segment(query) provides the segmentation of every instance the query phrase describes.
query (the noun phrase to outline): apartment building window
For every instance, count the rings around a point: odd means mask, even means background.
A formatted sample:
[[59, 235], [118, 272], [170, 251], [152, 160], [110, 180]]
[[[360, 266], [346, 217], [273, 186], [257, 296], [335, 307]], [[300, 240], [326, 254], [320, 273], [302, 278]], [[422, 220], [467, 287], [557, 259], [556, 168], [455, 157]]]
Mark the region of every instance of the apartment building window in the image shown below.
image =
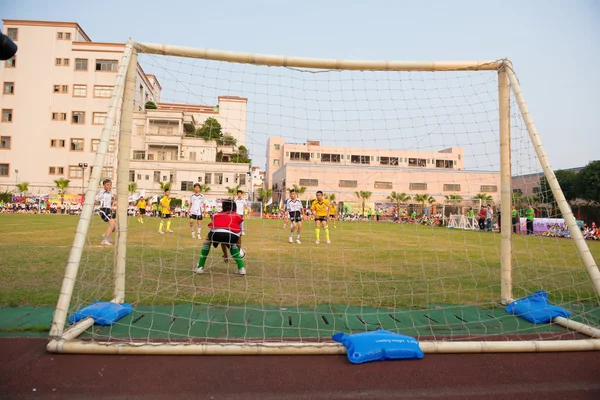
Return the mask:
[[83, 151], [84, 149], [84, 139], [81, 138], [73, 139], [74, 138], [70, 139], [70, 150], [73, 151]]
[[72, 114], [72, 123], [75, 124], [84, 124], [85, 122], [85, 112], [79, 111], [73, 111]]
[[3, 89], [3, 93], [6, 95], [10, 95], [14, 94], [14, 82], [4, 82]]
[[214, 173], [214, 183], [217, 184], [222, 185], [223, 183], [223, 174], [221, 173]]
[[64, 58], [63, 61], [63, 66], [69, 66], [70, 64], [70, 59], [68, 58]]
[[[290, 152], [290, 160], [295, 161], [309, 161], [310, 159], [310, 153], [306, 152]], [[279, 164], [274, 164], [277, 165]]]
[[100, 142], [100, 139], [91, 139], [91, 152], [97, 152], [98, 146]]
[[302, 186], [310, 187], [311, 186], [318, 186], [318, 179], [299, 179], [299, 185]]
[[67, 32], [65, 34], [65, 40], [71, 40], [71, 33]]
[[375, 181], [374, 184], [374, 188], [377, 189], [392, 189], [393, 187], [393, 186], [392, 182]]
[[49, 167], [49, 174], [52, 175], [64, 175], [64, 167]]
[[205, 173], [205, 175], [204, 180], [205, 184], [210, 184], [212, 183], [211, 179], [212, 175], [211, 173]]
[[522, 189], [513, 189], [513, 194], [515, 194], [521, 196], [523, 195], [523, 193]]
[[409, 187], [410, 190], [419, 191], [427, 190], [427, 183], [411, 183], [410, 182]]
[[351, 155], [351, 163], [356, 164], [370, 164], [371, 157], [367, 155], [363, 156], [364, 155]]
[[274, 159], [273, 161], [273, 165], [278, 166], [279, 164], [279, 159]]
[[101, 179], [113, 179], [113, 167], [104, 167], [103, 166]]
[[[495, 185], [481, 185], [480, 188], [480, 192], [485, 193], [494, 193], [498, 192], [498, 187]], [[535, 189], [537, 189], [534, 186], [534, 191], [532, 192], [536, 193]], [[538, 191], [539, 193], [539, 187], [537, 187]]]
[[98, 71], [117, 71], [118, 65], [118, 64], [117, 60], [106, 60], [98, 59], [100, 60], [96, 60], [95, 66], [95, 70]]
[[449, 168], [449, 169], [453, 168], [453, 160], [435, 160], [436, 169], [437, 168]]
[[189, 152], [189, 160], [192, 161], [196, 161], [196, 152]]
[[160, 171], [154, 171], [153, 174], [153, 182], [160, 182]]
[[197, 182], [202, 182], [202, 177], [200, 176], [198, 177], [197, 178]]
[[357, 186], [357, 181], [355, 180], [340, 180], [339, 183], [339, 187], [343, 187], [356, 188]]
[[179, 190], [184, 191], [193, 190], [193, 182], [191, 181], [182, 181], [181, 184], [181, 189]]
[[0, 136], [0, 149], [5, 149], [10, 150], [11, 148], [11, 137], [9, 136]]
[[383, 156], [381, 157], [380, 158], [380, 165], [386, 165], [397, 166], [399, 165], [399, 161], [398, 157], [393, 157]]
[[53, 112], [52, 115], [52, 120], [57, 121], [66, 121], [67, 117], [67, 114], [65, 113]]
[[81, 179], [83, 176], [83, 172], [82, 168], [77, 165], [70, 165], [69, 168], [69, 172], [68, 177], [70, 178], [77, 179], [77, 178]]
[[16, 68], [16, 55], [5, 61], [5, 67], [8, 68]]
[[3, 177], [8, 177], [9, 175], [9, 164], [7, 163], [0, 163], [0, 176]]
[[325, 162], [340, 163], [341, 161], [341, 156], [340, 154], [336, 154], [322, 153], [321, 156], [321, 162]]
[[246, 183], [246, 174], [239, 174], [239, 184], [241, 185], [245, 185]]
[[78, 71], [87, 71], [88, 67], [88, 59], [79, 58], [75, 58], [75, 70]]
[[274, 150], [280, 150], [280, 144], [274, 144]]
[[95, 85], [94, 88], [94, 97], [105, 98], [110, 98], [112, 94], [113, 90], [113, 86]]
[[73, 87], [73, 97], [87, 97], [87, 85], [78, 84], [74, 84]]
[[66, 141], [62, 139], [51, 139], [50, 142], [50, 147], [55, 148], [64, 148], [66, 144]]
[[129, 170], [129, 182], [135, 182], [135, 179], [136, 175], [134, 170]]
[[416, 158], [409, 158], [408, 160], [408, 164], [409, 166], [418, 167], [426, 167], [426, 159]]
[[106, 117], [107, 113], [105, 112], [94, 112], [93, 115], [93, 124], [98, 125], [103, 125], [105, 122]]
[[13, 120], [13, 110], [11, 109], [2, 109], [2, 122], [12, 122]]
[[68, 85], [53, 85], [53, 93], [62, 94], [67, 94], [68, 92]]
[[62, 58], [55, 58], [55, 65], [57, 66], [61, 66], [62, 64]]
[[7, 31], [7, 35], [11, 40], [16, 41], [18, 40], [18, 28], [8, 28]]
[[145, 160], [145, 151], [138, 151], [134, 150], [133, 153], [133, 158], [136, 160]]
[[149, 180], [149, 175], [145, 175], [145, 180]]
[[57, 38], [58, 40], [62, 40], [63, 38], [63, 32], [57, 32]]
[[459, 184], [444, 184], [443, 186], [443, 190], [446, 191], [448, 191], [457, 192], [461, 190], [461, 185]]

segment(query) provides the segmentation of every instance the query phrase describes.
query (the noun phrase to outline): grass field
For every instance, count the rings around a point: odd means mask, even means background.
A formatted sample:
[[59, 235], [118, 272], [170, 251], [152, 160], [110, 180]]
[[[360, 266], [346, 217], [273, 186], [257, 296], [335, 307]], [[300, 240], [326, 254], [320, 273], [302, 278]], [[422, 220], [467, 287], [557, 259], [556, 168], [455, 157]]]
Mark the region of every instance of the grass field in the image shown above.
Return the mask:
[[[142, 225], [130, 219], [127, 260], [127, 301], [138, 305], [201, 303], [230, 305], [249, 304], [264, 306], [314, 306], [332, 304], [375, 307], [428, 308], [438, 304], [491, 306], [499, 300], [500, 270], [500, 235], [384, 222], [355, 222], [337, 223], [337, 229], [330, 228], [332, 245], [320, 244], [314, 244], [314, 223], [306, 223], [301, 245], [287, 243], [288, 231], [281, 229], [281, 220], [247, 220], [248, 235], [243, 237], [248, 275], [244, 278], [233, 275], [235, 263], [223, 264], [220, 249], [213, 249], [209, 257], [207, 273], [199, 277], [191, 273], [198, 259], [201, 241], [191, 239], [187, 220], [175, 219], [172, 225], [175, 234], [157, 235], [158, 219], [149, 219]], [[0, 306], [32, 305], [55, 305], [78, 218], [70, 216], [42, 215], [0, 215]], [[528, 238], [520, 235], [514, 239], [514, 296], [520, 296], [542, 288], [550, 292], [552, 299], [559, 304], [574, 301], [598, 305], [598, 299], [571, 240], [538, 237]], [[94, 217], [81, 263], [73, 299], [74, 305], [112, 298], [114, 248], [100, 247], [100, 237], [105, 227], [98, 217]], [[589, 243], [594, 258], [600, 261], [600, 243]]]

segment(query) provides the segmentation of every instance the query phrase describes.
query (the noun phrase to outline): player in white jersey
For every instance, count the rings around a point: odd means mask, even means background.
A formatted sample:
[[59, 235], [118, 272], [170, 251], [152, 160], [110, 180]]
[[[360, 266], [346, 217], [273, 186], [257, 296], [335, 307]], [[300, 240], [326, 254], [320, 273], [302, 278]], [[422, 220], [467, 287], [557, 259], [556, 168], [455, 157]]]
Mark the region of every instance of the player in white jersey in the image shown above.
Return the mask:
[[[191, 230], [191, 234], [193, 239], [201, 239], [201, 222], [203, 218], [203, 214], [204, 210], [205, 202], [203, 195], [201, 193], [201, 185], [198, 183], [194, 183], [194, 194], [192, 194], [190, 199], [189, 218], [189, 222]], [[194, 221], [196, 221], [197, 229], [197, 234], [195, 233], [194, 228]]]
[[113, 197], [111, 191], [112, 185], [112, 181], [109, 179], [105, 179], [103, 182], [103, 189], [96, 196], [95, 200], [100, 203], [99, 214], [101, 216], [102, 220], [108, 223], [108, 226], [105, 232], [102, 236], [103, 239], [101, 245], [111, 245], [110, 238], [111, 234], [115, 229], [116, 225], [115, 216], [112, 210], [114, 203]]
[[284, 215], [286, 211], [291, 223], [289, 237], [288, 239], [289, 243], [293, 243], [293, 233], [297, 225], [297, 230], [296, 243], [301, 244], [300, 240], [300, 236], [302, 228], [302, 217], [304, 209], [301, 201], [297, 198], [297, 194], [293, 188], [290, 192], [290, 199], [285, 204]]
[[[234, 201], [236, 205], [236, 210], [237, 214], [244, 218], [244, 212], [247, 208], [248, 207], [246, 198], [242, 198], [243, 192], [242, 190], [238, 190], [237, 193], [237, 197]], [[240, 234], [245, 235], [245, 224], [243, 221], [240, 225], [242, 233]]]

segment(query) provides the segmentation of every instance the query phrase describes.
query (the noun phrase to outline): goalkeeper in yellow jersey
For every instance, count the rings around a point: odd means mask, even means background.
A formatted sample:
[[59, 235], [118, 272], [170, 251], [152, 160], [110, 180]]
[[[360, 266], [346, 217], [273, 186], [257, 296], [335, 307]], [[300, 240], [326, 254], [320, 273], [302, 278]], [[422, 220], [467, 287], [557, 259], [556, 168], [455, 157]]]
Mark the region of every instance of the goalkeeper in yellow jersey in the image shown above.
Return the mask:
[[146, 201], [143, 196], [140, 196], [139, 200], [137, 204], [138, 210], [138, 222], [143, 224], [143, 220], [146, 214], [146, 205], [147, 207]]
[[330, 244], [329, 232], [327, 224], [328, 215], [330, 214], [330, 205], [328, 200], [324, 199], [322, 191], [317, 191], [316, 195], [317, 199], [313, 201], [311, 208], [312, 211], [315, 216], [315, 220], [316, 228], [315, 226], [316, 239], [315, 243], [319, 245], [320, 239], [320, 227], [322, 226], [325, 232], [326, 238], [326, 243]]
[[[165, 195], [162, 197], [159, 203], [159, 208], [161, 215], [161, 221], [159, 227], [158, 234], [164, 234], [165, 232], [170, 233], [174, 232], [170, 229], [171, 221], [170, 203], [171, 201], [170, 194], [170, 190], [166, 189], [164, 192]], [[166, 222], [166, 228], [163, 232], [163, 227]]]
[[334, 200], [330, 205], [329, 212], [329, 220], [332, 221], [334, 229], [335, 227], [336, 229], [337, 210], [337, 204]]

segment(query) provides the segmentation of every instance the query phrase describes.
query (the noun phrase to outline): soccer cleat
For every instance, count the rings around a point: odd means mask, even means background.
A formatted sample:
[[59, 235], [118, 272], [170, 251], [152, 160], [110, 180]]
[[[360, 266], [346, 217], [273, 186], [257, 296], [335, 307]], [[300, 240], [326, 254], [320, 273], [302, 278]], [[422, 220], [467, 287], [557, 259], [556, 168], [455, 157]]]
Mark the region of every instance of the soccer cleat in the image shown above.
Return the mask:
[[246, 235], [246, 233], [244, 232], [242, 232], [242, 235]]
[[319, 244], [319, 240], [317, 240], [316, 239], [315, 244]]
[[246, 269], [244, 268], [240, 268], [239, 270], [238, 268], [237, 274], [242, 275], [240, 276], [245, 276], [246, 274]]
[[165, 233], [162, 231], [158, 231], [159, 234], [163, 235]]
[[192, 239], [196, 239], [196, 235], [193, 231], [191, 234], [192, 235]]
[[296, 242], [297, 244], [301, 244], [301, 243], [300, 239], [297, 239]]
[[328, 238], [326, 241], [326, 244], [331, 244], [331, 242]]
[[194, 273], [199, 274], [203, 274], [204, 272], [204, 268], [196, 268], [194, 271]]
[[288, 238], [288, 242], [291, 243], [293, 243], [293, 239], [292, 236], [289, 236]]
[[104, 239], [101, 244], [101, 245], [105, 245], [110, 246], [113, 244], [109, 241], [110, 240]]
[[174, 231], [169, 229], [170, 230], [166, 230], [167, 233], [174, 233]]
[[201, 238], [201, 236], [198, 232], [197, 239], [200, 240]]

